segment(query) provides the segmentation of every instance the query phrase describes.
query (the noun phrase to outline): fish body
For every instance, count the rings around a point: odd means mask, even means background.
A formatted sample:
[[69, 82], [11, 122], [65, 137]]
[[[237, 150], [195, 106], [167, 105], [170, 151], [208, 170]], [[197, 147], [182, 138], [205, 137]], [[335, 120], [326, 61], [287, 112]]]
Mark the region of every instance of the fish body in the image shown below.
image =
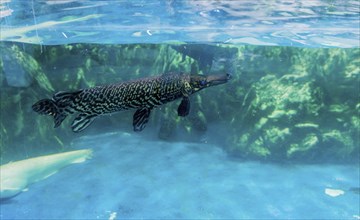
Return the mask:
[[27, 189], [28, 185], [44, 179], [58, 172], [62, 168], [71, 164], [84, 162], [86, 159], [90, 158], [92, 154], [92, 150], [88, 149], [83, 150], [79, 150], [55, 154], [37, 157], [9, 163], [4, 165], [0, 166], [0, 199], [7, 199], [17, 195], [18, 194]]
[[208, 76], [196, 74], [174, 73], [170, 73], [157, 76], [130, 81], [84, 89], [71, 92], [58, 92], [50, 99], [44, 99], [39, 101], [32, 106], [33, 110], [40, 114], [50, 115], [54, 117], [55, 127], [59, 126], [68, 114], [79, 113], [72, 123], [72, 130], [75, 132], [80, 132], [90, 125], [97, 116], [132, 109], [136, 109], [133, 119], [133, 126], [135, 131], [142, 131], [149, 119], [151, 110], [156, 107], [175, 100], [182, 98], [181, 103], [178, 108], [178, 116], [185, 116], [189, 113], [190, 105], [189, 96], [194, 93], [208, 87], [224, 83], [228, 81], [230, 75], [212, 75]]

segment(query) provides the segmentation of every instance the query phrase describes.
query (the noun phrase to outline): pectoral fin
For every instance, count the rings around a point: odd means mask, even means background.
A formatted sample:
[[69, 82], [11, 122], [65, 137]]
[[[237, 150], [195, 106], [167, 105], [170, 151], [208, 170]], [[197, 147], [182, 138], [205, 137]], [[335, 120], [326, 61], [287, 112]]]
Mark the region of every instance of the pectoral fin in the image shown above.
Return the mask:
[[188, 115], [190, 110], [190, 101], [188, 97], [184, 97], [181, 102], [178, 108], [178, 116], [180, 116], [184, 117]]
[[142, 131], [145, 127], [149, 119], [150, 114], [151, 110], [152, 109], [146, 108], [141, 108], [136, 111], [133, 117], [133, 125], [134, 131]]
[[74, 133], [75, 132], [79, 132], [83, 130], [89, 126], [93, 121], [95, 119], [96, 115], [83, 114], [83, 113], [77, 116], [72, 123], [71, 127]]

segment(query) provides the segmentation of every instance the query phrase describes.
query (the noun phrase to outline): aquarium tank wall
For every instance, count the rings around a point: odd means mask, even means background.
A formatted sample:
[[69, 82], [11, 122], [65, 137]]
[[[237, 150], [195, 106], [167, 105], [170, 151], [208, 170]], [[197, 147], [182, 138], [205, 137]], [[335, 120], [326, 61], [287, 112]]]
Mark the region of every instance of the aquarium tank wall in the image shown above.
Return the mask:
[[[56, 218], [61, 219], [127, 219], [131, 218], [156, 219], [261, 219], [359, 219], [360, 137], [360, 57], [359, 1], [308, 1], [198, 1], [194, 0], [178, 1], [99, 1], [47, 0], [35, 1], [3, 0], [0, 5], [0, 90], [1, 94], [0, 127], [1, 190], [0, 217], [6, 219]], [[159, 87], [159, 103], [157, 107], [140, 108], [140, 100], [148, 98], [144, 93], [128, 108], [114, 100], [132, 100], [142, 88], [154, 88], [158, 84], [154, 80], [172, 75], [183, 77], [181, 82], [172, 84], [172, 77]], [[204, 82], [194, 76], [205, 77], [210, 85], [195, 94], [188, 93], [187, 86], [194, 90]], [[112, 112], [103, 112], [94, 105], [105, 103], [116, 106]], [[169, 103], [161, 104], [171, 94], [170, 83], [180, 95]], [[227, 79], [220, 84], [212, 87], [211, 78], [227, 75]], [[45, 98], [56, 107], [35, 106], [38, 101]], [[141, 81], [140, 89], [130, 90], [128, 85]], [[133, 131], [139, 121], [147, 125], [140, 131]], [[110, 84], [123, 85], [117, 93]], [[70, 161], [67, 153], [77, 151]], [[17, 192], [5, 197], [10, 189]], [[76, 132], [76, 126], [87, 128]], [[89, 97], [102, 97], [91, 102]], [[56, 165], [48, 162], [60, 160]], [[100, 88], [111, 88], [108, 92]]]

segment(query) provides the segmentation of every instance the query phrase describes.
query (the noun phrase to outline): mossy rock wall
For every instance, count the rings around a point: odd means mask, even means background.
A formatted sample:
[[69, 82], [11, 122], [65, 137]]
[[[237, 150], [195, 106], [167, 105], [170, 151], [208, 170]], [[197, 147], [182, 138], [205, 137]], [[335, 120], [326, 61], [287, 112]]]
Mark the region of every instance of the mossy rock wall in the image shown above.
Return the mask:
[[[101, 45], [81, 44], [54, 46], [47, 46], [1, 43], [0, 77], [1, 89], [0, 133], [1, 137], [0, 149], [2, 162], [71, 149], [71, 141], [84, 135], [117, 130], [132, 132], [131, 123], [133, 112], [126, 112], [101, 119], [95, 123], [84, 133], [74, 134], [69, 127], [71, 122], [67, 118], [59, 129], [54, 129], [52, 118], [38, 115], [31, 110], [31, 105], [40, 99], [51, 97], [56, 91], [73, 90], [169, 72], [211, 73], [216, 74], [227, 72], [232, 74], [232, 80], [226, 84], [205, 90], [191, 97], [191, 112], [187, 118], [179, 118], [176, 113], [178, 102], [170, 103], [157, 110], [153, 111], [150, 124], [152, 130], [156, 130], [159, 138], [169, 141], [174, 140], [184, 140], [201, 141], [202, 137], [209, 135], [218, 140], [229, 153], [240, 158], [278, 161], [320, 162], [329, 161], [343, 162], [356, 161], [359, 155], [360, 110], [359, 91], [359, 77], [360, 55], [358, 49], [316, 49], [280, 47], [217, 45], [191, 45], [187, 44], [173, 45], [136, 44], [126, 45]], [[9, 75], [15, 69], [23, 80], [18, 84]], [[218, 127], [216, 134], [209, 134], [209, 126]]]
[[[360, 133], [359, 120], [360, 108], [359, 110], [360, 55], [358, 49], [317, 49], [274, 47], [243, 47], [239, 56], [238, 62], [242, 64], [238, 67], [235, 79], [224, 90], [231, 90], [223, 95], [228, 96], [220, 101], [227, 100], [229, 120], [231, 127], [228, 138], [228, 150], [241, 157], [275, 161], [299, 161], [304, 162], [331, 161], [340, 161], [357, 162], [359, 157], [359, 137]], [[220, 106], [226, 105], [220, 102]]]

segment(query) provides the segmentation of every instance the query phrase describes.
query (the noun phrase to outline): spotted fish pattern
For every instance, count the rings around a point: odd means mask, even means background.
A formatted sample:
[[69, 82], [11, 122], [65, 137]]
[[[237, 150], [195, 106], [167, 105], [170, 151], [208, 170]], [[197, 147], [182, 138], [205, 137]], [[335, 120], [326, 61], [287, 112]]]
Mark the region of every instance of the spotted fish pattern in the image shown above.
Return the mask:
[[82, 131], [90, 125], [97, 116], [121, 111], [125, 110], [136, 109], [133, 118], [133, 125], [134, 131], [140, 131], [144, 129], [150, 117], [151, 110], [156, 107], [175, 100], [183, 98], [178, 108], [178, 115], [183, 117], [189, 114], [190, 106], [189, 95], [208, 87], [225, 83], [230, 78], [230, 74], [218, 75], [208, 75], [177, 73], [169, 73], [157, 76], [102, 86], [98, 86], [69, 92], [63, 91], [57, 93], [50, 99], [43, 99], [35, 103], [31, 108], [36, 112], [43, 115], [49, 115], [54, 117], [54, 127], [60, 126], [63, 120], [70, 114], [78, 113], [72, 123], [71, 127], [74, 132], [78, 132]]

